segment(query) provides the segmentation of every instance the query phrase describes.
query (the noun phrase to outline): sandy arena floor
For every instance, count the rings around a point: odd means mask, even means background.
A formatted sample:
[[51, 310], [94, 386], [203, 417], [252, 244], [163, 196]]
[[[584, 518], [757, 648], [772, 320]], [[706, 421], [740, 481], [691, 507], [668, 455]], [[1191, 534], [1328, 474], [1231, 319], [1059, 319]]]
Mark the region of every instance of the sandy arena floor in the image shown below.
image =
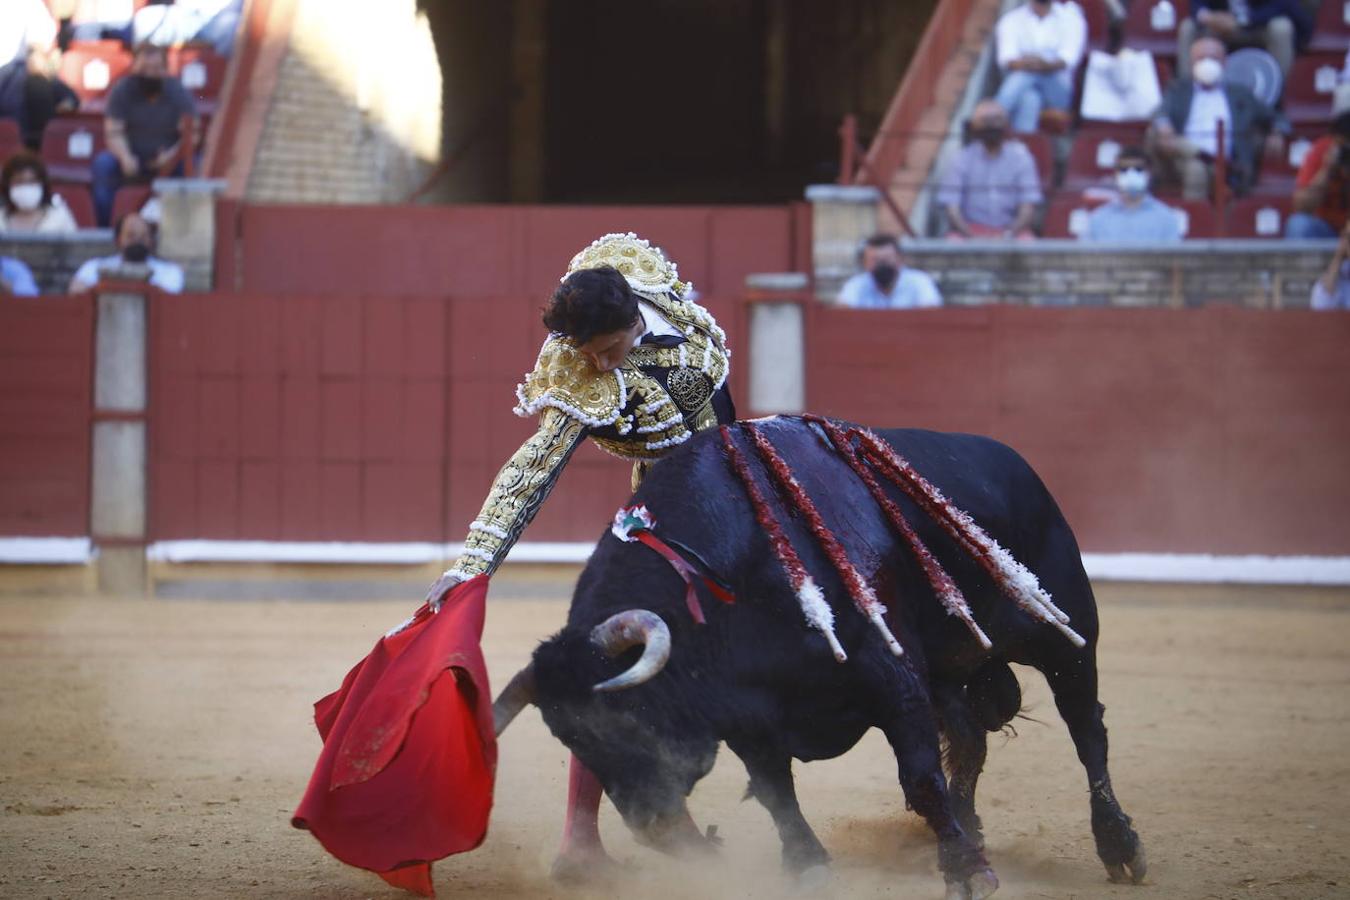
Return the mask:
[[[121, 601], [8, 597], [0, 602], [0, 898], [397, 898], [376, 876], [341, 865], [288, 823], [319, 747], [309, 708], [414, 604]], [[1092, 851], [1084, 776], [1042, 680], [1021, 670], [1031, 721], [1018, 722], [1016, 739], [995, 738], [979, 797], [1001, 898], [1350, 898], [1350, 820], [1345, 811], [1350, 760], [1350, 592], [1110, 586], [1099, 590], [1103, 622], [1101, 665], [1116, 791], [1145, 841], [1152, 869], [1145, 887], [1109, 885]], [[836, 881], [826, 896], [938, 898], [943, 894], [933, 841], [918, 819], [904, 810], [889, 749], [876, 733], [841, 760], [796, 767], [803, 808], [835, 858]], [[558, 888], [546, 878], [564, 807], [565, 752], [528, 710], [504, 739], [492, 831], [482, 849], [437, 864], [439, 893], [480, 898], [589, 896], [586, 891]], [[595, 897], [783, 897], [794, 889], [779, 873], [777, 838], [759, 805], [739, 802], [746, 778], [738, 760], [725, 752], [690, 804], [700, 824], [716, 823], [726, 842], [720, 862], [692, 867], [638, 848], [608, 807], [602, 822], [611, 851], [632, 870]], [[525, 579], [498, 582], [491, 596], [485, 650], [498, 686], [562, 620], [569, 585]]]

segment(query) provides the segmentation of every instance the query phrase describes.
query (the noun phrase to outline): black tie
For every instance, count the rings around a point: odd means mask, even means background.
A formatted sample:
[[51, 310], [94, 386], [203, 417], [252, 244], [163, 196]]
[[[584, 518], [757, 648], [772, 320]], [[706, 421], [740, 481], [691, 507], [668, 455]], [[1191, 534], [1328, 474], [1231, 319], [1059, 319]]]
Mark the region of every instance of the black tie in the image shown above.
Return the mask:
[[680, 335], [659, 335], [648, 331], [638, 342], [642, 345], [646, 345], [662, 347], [674, 347], [686, 342], [688, 339]]

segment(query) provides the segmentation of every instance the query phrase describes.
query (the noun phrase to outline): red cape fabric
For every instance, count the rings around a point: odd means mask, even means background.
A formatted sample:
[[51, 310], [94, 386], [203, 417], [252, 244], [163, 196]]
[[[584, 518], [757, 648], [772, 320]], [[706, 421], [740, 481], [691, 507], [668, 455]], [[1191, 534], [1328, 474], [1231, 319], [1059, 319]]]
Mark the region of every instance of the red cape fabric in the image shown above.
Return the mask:
[[310, 831], [331, 855], [346, 863], [376, 872], [391, 884], [427, 896], [434, 896], [430, 862], [477, 847], [485, 837], [492, 801], [496, 756], [489, 684], [480, 648], [488, 579], [481, 575], [447, 592], [439, 615], [422, 606], [404, 631], [379, 639], [371, 653], [349, 672], [339, 689], [315, 703], [315, 721], [324, 744], [307, 789], [291, 823]]

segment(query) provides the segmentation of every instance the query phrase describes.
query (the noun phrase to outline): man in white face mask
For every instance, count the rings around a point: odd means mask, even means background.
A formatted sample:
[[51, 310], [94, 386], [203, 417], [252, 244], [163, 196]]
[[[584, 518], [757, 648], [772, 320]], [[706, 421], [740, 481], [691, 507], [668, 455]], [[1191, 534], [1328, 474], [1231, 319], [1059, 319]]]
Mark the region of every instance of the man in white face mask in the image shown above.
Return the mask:
[[1175, 242], [1183, 237], [1177, 211], [1158, 200], [1149, 193], [1150, 179], [1150, 164], [1142, 147], [1125, 147], [1118, 153], [1115, 165], [1115, 178], [1119, 194], [1118, 198], [1100, 207], [1089, 216], [1087, 231], [1079, 237], [1090, 241], [1133, 242]]
[[1244, 194], [1254, 179], [1263, 137], [1270, 152], [1278, 156], [1284, 147], [1281, 135], [1289, 132], [1288, 122], [1242, 85], [1226, 83], [1223, 78], [1227, 53], [1222, 42], [1208, 37], [1195, 41], [1190, 48], [1190, 78], [1178, 77], [1168, 85], [1158, 109], [1154, 113], [1148, 136], [1149, 147], [1164, 169], [1163, 174], [1180, 180], [1186, 200], [1209, 198], [1215, 172], [1215, 161], [1221, 156], [1225, 159], [1228, 186]]

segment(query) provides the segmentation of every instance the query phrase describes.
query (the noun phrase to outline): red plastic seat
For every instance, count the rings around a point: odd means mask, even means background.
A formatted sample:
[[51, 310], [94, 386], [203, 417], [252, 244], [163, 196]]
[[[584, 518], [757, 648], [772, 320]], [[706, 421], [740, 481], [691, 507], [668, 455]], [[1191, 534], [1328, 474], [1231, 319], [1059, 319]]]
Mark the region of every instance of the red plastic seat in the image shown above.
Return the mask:
[[1253, 186], [1252, 193], [1264, 196], [1291, 196], [1298, 172], [1305, 156], [1315, 141], [1325, 133], [1325, 128], [1305, 126], [1294, 128], [1286, 143], [1285, 150], [1279, 157], [1265, 156], [1262, 161], [1262, 165], [1257, 182]]
[[1162, 4], [1168, 0], [1133, 0], [1128, 6], [1126, 17], [1123, 27], [1124, 45], [1134, 49], [1151, 51], [1155, 56], [1175, 57], [1177, 50], [1177, 32], [1179, 23], [1189, 15], [1189, 0], [1170, 0], [1173, 13], [1169, 20]]
[[133, 212], [138, 212], [150, 198], [152, 191], [151, 186], [146, 184], [133, 184], [120, 187], [115, 195], [112, 210], [112, 222], [116, 223], [123, 215]]
[[105, 148], [103, 129], [92, 125], [88, 119], [80, 117], [67, 118], [59, 117], [49, 121], [43, 135], [40, 154], [53, 180], [86, 183], [91, 180], [90, 167], [93, 157]]
[[1183, 200], [1178, 202], [1166, 200], [1182, 218], [1182, 235], [1184, 239], [1207, 239], [1215, 237], [1217, 233], [1217, 215], [1213, 204], [1207, 200]]
[[222, 89], [230, 58], [218, 54], [209, 46], [187, 45], [171, 49], [169, 56], [169, 66], [171, 73], [177, 77], [197, 102], [199, 114], [215, 111]]
[[92, 100], [102, 100], [116, 81], [129, 71], [132, 59], [130, 54], [119, 41], [97, 41], [93, 42], [74, 42], [62, 56], [60, 66], [60, 78], [72, 88], [81, 99], [82, 105]]
[[10, 119], [0, 119], [0, 162], [2, 162], [23, 148], [21, 134], [17, 121]]
[[1037, 131], [1036, 133], [1017, 135], [1017, 139], [1023, 142], [1035, 159], [1038, 177], [1043, 190], [1048, 190], [1053, 176], [1054, 162], [1053, 146], [1051, 136]]
[[1122, 147], [1130, 145], [1143, 146], [1146, 123], [1097, 125], [1081, 128], [1075, 136], [1067, 161], [1064, 187], [1080, 191], [1092, 185], [1110, 181], [1113, 176], [1116, 155]]
[[1234, 238], [1253, 238], [1276, 239], [1283, 237], [1285, 224], [1291, 209], [1291, 198], [1253, 195], [1232, 201], [1225, 217], [1225, 235]]
[[83, 228], [96, 228], [96, 216], [91, 196], [87, 187], [81, 184], [52, 184], [53, 193], [60, 196], [71, 213], [78, 227]]
[[1104, 0], [1076, 0], [1082, 11], [1087, 24], [1088, 42], [1088, 49], [1102, 49], [1107, 46], [1109, 34], [1109, 13]]
[[1342, 0], [1321, 0], [1317, 14], [1312, 38], [1307, 49], [1308, 52], [1335, 51], [1343, 55], [1350, 44], [1350, 6]]
[[[1284, 107], [1286, 115], [1291, 123], [1330, 123], [1332, 98], [1344, 60], [1344, 47], [1340, 53], [1311, 53], [1299, 56], [1294, 61], [1284, 92]], [[1324, 0], [1324, 2], [1340, 3], [1340, 0]]]
[[1088, 214], [1103, 201], [1068, 195], [1060, 193], [1047, 204], [1042, 226], [1042, 237], [1049, 238], [1071, 239], [1080, 237], [1086, 231]]

